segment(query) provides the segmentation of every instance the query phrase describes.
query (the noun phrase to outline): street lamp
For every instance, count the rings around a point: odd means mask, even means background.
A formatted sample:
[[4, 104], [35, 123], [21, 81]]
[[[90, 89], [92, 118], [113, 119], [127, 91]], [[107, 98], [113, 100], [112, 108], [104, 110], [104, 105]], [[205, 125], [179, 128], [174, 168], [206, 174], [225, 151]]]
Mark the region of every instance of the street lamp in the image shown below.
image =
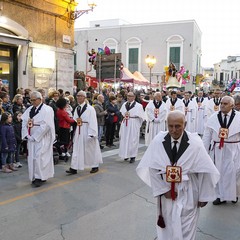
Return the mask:
[[156, 63], [156, 59], [153, 55], [152, 57], [148, 55], [147, 55], [145, 59], [145, 63], [146, 62], [148, 67], [150, 70], [150, 80], [149, 78], [150, 82], [150, 90], [151, 88], [151, 81], [152, 69]]

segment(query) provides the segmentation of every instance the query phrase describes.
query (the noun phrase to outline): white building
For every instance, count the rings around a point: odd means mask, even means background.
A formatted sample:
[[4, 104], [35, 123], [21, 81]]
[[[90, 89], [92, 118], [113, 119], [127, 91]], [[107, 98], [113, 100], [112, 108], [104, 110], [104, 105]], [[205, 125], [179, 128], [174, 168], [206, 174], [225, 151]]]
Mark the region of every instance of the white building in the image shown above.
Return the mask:
[[220, 85], [220, 86], [224, 87], [227, 86], [229, 80], [234, 79], [240, 79], [240, 55], [236, 55], [238, 56], [228, 56], [227, 59], [223, 59], [221, 62], [214, 64], [214, 79], [218, 81]]
[[[131, 72], [138, 71], [142, 73], [148, 80], [150, 76], [150, 72], [145, 61], [146, 56], [150, 55], [155, 57], [157, 61], [152, 70], [152, 83], [156, 83], [159, 82], [164, 74], [164, 66], [168, 66], [170, 62], [174, 63], [178, 70], [182, 65], [189, 70], [191, 78], [189, 82], [185, 85], [187, 90], [193, 90], [196, 88], [193, 84], [195, 77], [201, 70], [201, 38], [202, 34], [195, 20], [140, 24], [127, 24], [121, 21], [112, 20], [108, 20], [91, 22], [89, 28], [79, 28], [75, 30], [76, 70], [81, 71], [88, 72], [90, 67], [87, 52], [93, 49], [97, 50], [106, 46], [110, 48], [112, 52], [118, 53], [122, 53], [122, 62]], [[88, 74], [92, 76], [96, 74], [94, 70], [91, 70]]]

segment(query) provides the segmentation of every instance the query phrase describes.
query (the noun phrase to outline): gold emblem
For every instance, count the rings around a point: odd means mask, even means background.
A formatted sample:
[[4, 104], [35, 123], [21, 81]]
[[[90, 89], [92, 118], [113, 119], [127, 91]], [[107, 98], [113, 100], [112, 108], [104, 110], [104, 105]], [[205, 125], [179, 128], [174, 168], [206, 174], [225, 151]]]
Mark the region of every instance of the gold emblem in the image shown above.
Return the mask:
[[228, 137], [228, 129], [226, 128], [220, 128], [219, 133], [219, 138], [227, 139]]
[[127, 121], [130, 117], [130, 113], [127, 111], [125, 114], [125, 118]]
[[198, 107], [201, 107], [202, 103], [200, 102], [198, 102]]
[[29, 119], [28, 122], [28, 128], [32, 128], [33, 126], [33, 119]]
[[75, 119], [77, 120], [77, 126], [82, 126], [82, 119], [80, 118]]
[[175, 108], [172, 104], [170, 107], [170, 111], [174, 111], [175, 109]]
[[214, 111], [219, 111], [219, 106], [218, 105], [214, 105]]
[[188, 112], [188, 107], [185, 107], [185, 112]]
[[168, 165], [166, 168], [166, 181], [172, 183], [180, 183], [182, 180], [182, 168], [179, 166], [172, 166]]

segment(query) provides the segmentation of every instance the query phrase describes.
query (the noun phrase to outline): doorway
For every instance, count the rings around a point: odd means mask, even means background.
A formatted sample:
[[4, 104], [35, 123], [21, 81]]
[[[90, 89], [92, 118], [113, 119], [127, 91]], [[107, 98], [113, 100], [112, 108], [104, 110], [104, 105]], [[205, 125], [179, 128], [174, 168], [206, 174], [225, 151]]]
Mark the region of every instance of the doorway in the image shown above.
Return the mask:
[[17, 86], [18, 81], [17, 76], [18, 78], [18, 72], [17, 65], [18, 67], [17, 60], [17, 51], [18, 47], [10, 46], [0, 45], [0, 77], [2, 80], [4, 86], [9, 92], [9, 93], [11, 100], [16, 93]]

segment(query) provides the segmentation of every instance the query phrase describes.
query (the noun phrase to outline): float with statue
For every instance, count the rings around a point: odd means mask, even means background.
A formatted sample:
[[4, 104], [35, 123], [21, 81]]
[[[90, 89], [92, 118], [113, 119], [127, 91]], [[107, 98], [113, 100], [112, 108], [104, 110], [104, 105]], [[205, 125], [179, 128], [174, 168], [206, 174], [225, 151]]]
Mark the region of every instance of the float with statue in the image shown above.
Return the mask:
[[183, 67], [185, 66], [181, 66], [180, 70], [177, 70], [175, 65], [172, 62], [168, 65], [170, 66], [165, 66], [164, 69], [165, 73], [165, 77], [166, 89], [180, 88], [187, 83], [190, 79], [190, 77], [189, 70], [187, 70]]

